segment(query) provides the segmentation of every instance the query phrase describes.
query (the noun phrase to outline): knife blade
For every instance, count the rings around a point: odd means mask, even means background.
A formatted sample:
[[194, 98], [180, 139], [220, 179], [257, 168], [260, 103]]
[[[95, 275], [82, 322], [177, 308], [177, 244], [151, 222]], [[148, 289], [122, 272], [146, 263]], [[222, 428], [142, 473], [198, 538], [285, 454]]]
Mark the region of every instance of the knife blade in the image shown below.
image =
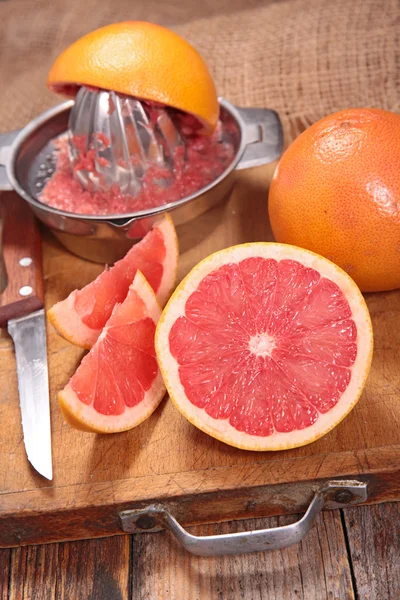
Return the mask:
[[39, 473], [48, 479], [52, 479], [51, 431], [45, 319], [43, 304], [43, 286], [40, 237], [35, 218], [26, 202], [14, 193], [5, 193], [0, 197], [0, 214], [2, 218], [2, 262], [6, 278], [6, 287], [0, 297], [0, 327], [6, 326], [14, 342], [23, 435], [28, 460]]
[[47, 359], [44, 309], [23, 317], [9, 320], [8, 325], [8, 331], [14, 341], [18, 376], [18, 384], [24, 440], [27, 455], [30, 462], [40, 474], [50, 480], [52, 479], [51, 430], [50, 421]]

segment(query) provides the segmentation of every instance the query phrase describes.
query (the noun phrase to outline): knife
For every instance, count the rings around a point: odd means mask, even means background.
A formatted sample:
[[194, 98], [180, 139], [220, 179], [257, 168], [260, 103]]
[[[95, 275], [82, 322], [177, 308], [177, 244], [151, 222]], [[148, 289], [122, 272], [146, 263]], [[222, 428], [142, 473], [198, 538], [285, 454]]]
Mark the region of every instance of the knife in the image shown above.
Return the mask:
[[43, 303], [43, 285], [40, 234], [35, 218], [27, 203], [15, 193], [7, 192], [0, 196], [0, 215], [2, 219], [2, 282], [6, 286], [0, 297], [0, 327], [6, 327], [14, 342], [24, 443], [28, 459], [34, 468], [43, 476], [52, 480], [52, 458], [48, 374], [45, 317]]

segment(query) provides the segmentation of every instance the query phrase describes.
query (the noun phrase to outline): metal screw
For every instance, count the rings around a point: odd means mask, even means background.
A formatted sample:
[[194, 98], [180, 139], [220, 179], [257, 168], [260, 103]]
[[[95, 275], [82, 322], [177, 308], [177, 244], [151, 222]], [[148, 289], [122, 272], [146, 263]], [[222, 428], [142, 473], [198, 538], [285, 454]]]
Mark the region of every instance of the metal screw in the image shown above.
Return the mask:
[[136, 526], [138, 529], [142, 529], [146, 530], [151, 529], [155, 527], [157, 523], [155, 518], [147, 515], [140, 515], [136, 521]]
[[350, 490], [345, 489], [335, 493], [333, 500], [338, 503], [345, 504], [349, 503], [353, 498], [353, 494]]

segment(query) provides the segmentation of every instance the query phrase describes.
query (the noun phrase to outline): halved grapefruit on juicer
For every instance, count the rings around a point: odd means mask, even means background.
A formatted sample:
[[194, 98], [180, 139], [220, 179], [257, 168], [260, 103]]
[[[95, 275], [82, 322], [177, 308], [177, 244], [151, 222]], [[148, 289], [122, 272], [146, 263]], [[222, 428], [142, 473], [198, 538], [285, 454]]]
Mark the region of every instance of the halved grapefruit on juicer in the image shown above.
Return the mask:
[[124, 258], [114, 264], [111, 268], [107, 268], [93, 281], [80, 290], [74, 290], [66, 299], [55, 304], [47, 313], [50, 322], [59, 334], [72, 343], [85, 348], [90, 349], [99, 337], [105, 324], [110, 316], [115, 304], [124, 300], [137, 270], [141, 270], [155, 292], [160, 305], [163, 306], [171, 293], [175, 284], [179, 252], [176, 233], [172, 220], [169, 215], [165, 215], [146, 235], [142, 240], [131, 248]]
[[153, 23], [141, 21], [125, 21], [104, 26], [88, 33], [74, 42], [59, 55], [50, 70], [47, 80], [48, 87], [57, 93], [74, 96], [81, 85], [109, 90], [172, 107], [195, 116], [210, 134], [218, 122], [219, 107], [217, 94], [213, 79], [205, 62], [196, 49], [180, 36], [169, 29]]
[[112, 433], [131, 429], [146, 419], [157, 407], [165, 393], [165, 389], [155, 354], [154, 337], [156, 326], [161, 310], [152, 289], [140, 271], [137, 271], [124, 302], [116, 305], [99, 338], [91, 350], [85, 357], [65, 388], [57, 395], [61, 409], [67, 421], [74, 427], [85, 431], [103, 433]]
[[369, 313], [362, 295], [353, 280], [337, 266], [317, 254], [289, 245], [270, 243], [249, 243], [220, 251], [200, 262], [178, 286], [163, 312], [156, 330], [156, 351], [161, 371], [171, 399], [187, 419], [201, 430], [230, 445], [248, 450], [279, 450], [297, 447], [313, 442], [335, 427], [357, 403], [369, 373], [373, 347], [373, 334]]

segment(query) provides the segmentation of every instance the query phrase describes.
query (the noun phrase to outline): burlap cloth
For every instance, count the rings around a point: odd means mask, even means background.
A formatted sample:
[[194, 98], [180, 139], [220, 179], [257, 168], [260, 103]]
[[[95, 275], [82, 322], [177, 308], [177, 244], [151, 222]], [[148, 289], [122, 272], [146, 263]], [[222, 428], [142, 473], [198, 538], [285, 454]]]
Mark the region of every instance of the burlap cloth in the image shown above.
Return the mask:
[[284, 124], [287, 139], [312, 122], [333, 111], [350, 106], [373, 106], [399, 111], [400, 83], [400, 0], [390, 0], [183, 0], [0, 0], [0, 80], [1, 84], [0, 131], [7, 131], [21, 126], [60, 99], [45, 89], [46, 74], [54, 59], [66, 46], [90, 30], [111, 22], [129, 19], [145, 19], [170, 26], [194, 44], [204, 56], [214, 76], [219, 93], [238, 105], [271, 107], [278, 111]]

